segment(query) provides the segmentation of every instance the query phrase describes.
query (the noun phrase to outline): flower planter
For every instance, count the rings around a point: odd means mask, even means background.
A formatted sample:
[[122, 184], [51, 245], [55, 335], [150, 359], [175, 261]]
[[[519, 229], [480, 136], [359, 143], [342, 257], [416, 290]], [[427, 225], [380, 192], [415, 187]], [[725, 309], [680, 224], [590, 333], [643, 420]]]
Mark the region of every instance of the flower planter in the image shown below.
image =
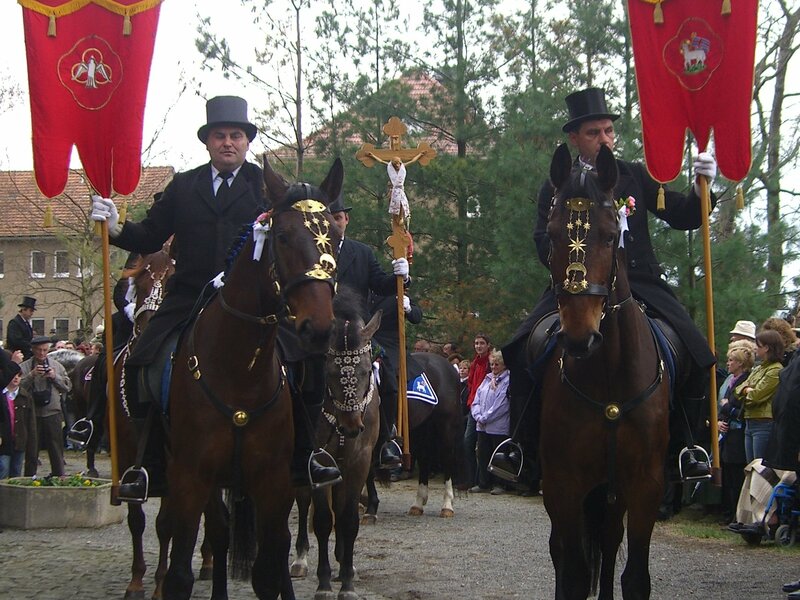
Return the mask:
[[124, 509], [120, 506], [111, 506], [110, 501], [111, 482], [105, 479], [102, 485], [94, 487], [35, 487], [10, 484], [9, 481], [20, 480], [28, 478], [15, 478], [7, 481], [0, 481], [0, 527], [24, 529], [77, 527], [96, 527], [121, 522], [124, 516]]

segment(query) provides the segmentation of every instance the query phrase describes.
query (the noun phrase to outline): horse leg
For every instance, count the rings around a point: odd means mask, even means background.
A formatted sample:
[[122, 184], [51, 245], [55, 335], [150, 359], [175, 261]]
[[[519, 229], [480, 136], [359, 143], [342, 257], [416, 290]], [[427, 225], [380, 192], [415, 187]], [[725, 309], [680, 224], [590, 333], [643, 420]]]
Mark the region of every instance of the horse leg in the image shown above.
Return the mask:
[[[327, 490], [322, 490], [313, 493], [314, 511], [314, 516], [313, 520], [314, 530], [318, 545], [318, 561], [317, 570], [318, 586], [314, 598], [316, 600], [332, 600], [334, 595], [331, 584], [331, 569], [328, 550], [330, 534], [333, 527], [333, 513], [329, 504], [330, 497]], [[336, 546], [339, 547], [339, 537], [337, 532], [336, 541]]]
[[[355, 591], [354, 584], [355, 571], [354, 564], [354, 547], [359, 531], [358, 504], [358, 491], [346, 490], [342, 505], [336, 509], [336, 557], [339, 563], [339, 578], [342, 584], [336, 600], [358, 600], [359, 596]], [[345, 481], [342, 485], [348, 485], [352, 489], [353, 483]]]
[[624, 524], [623, 520], [626, 508], [618, 497], [614, 504], [606, 505], [606, 513], [603, 525], [601, 546], [602, 550], [602, 558], [600, 572], [598, 600], [613, 600], [616, 561], [618, 552], [624, 533]]
[[203, 557], [204, 565], [211, 562], [212, 578], [212, 600], [228, 600], [227, 585], [228, 574], [227, 569], [227, 556], [230, 542], [228, 525], [229, 521], [229, 515], [225, 504], [222, 499], [222, 490], [217, 490], [211, 497], [205, 511], [205, 531], [204, 540], [200, 551], [207, 544], [210, 551], [210, 557]]
[[143, 581], [146, 570], [146, 565], [143, 550], [143, 536], [145, 528], [145, 514], [140, 505], [134, 504], [129, 504], [127, 520], [132, 542], [133, 557], [131, 571], [131, 579], [128, 585], [124, 596], [125, 600], [143, 600], [145, 595]]
[[408, 512], [409, 515], [416, 516], [421, 516], [424, 512], [424, 507], [427, 503], [428, 499], [428, 489], [431, 460], [431, 456], [427, 424], [418, 427], [418, 437], [421, 438], [421, 451], [416, 453], [419, 468], [418, 487], [416, 498], [414, 503]]
[[582, 494], [548, 480], [545, 504], [551, 523], [551, 533], [549, 541], [550, 552], [555, 571], [555, 600], [584, 600], [589, 596], [590, 586], [590, 575], [584, 552], [583, 544], [585, 535], [583, 517]]
[[448, 478], [444, 483], [444, 491], [442, 508], [441, 508], [439, 516], [443, 518], [450, 518], [454, 517], [453, 501], [454, 497], [453, 482], [452, 478]]
[[291, 539], [288, 523], [288, 518], [293, 502], [293, 493], [289, 482], [288, 469], [283, 482], [263, 477], [256, 480], [252, 490], [252, 495], [257, 513], [257, 529], [258, 551], [252, 567], [252, 586], [259, 600], [275, 600], [280, 596], [284, 600], [295, 600], [289, 569], [288, 559], [290, 551]]
[[92, 477], [96, 478], [100, 476], [96, 469], [95, 460], [95, 450], [89, 447], [86, 452], [86, 465], [87, 469], [86, 474], [88, 477]]
[[198, 575], [198, 580], [202, 581], [211, 580], [213, 577], [213, 567], [214, 563], [212, 550], [207, 528], [204, 535], [200, 548], [202, 563]]
[[191, 562], [197, 539], [200, 520], [203, 510], [210, 496], [211, 488], [196, 475], [193, 469], [180, 466], [174, 463], [169, 467], [168, 478], [171, 493], [166, 517], [172, 528], [172, 548], [170, 554], [170, 563], [164, 579], [163, 590], [165, 600], [189, 600], [194, 582]]
[[635, 501], [629, 501], [627, 524], [628, 556], [625, 568], [621, 577], [622, 594], [625, 600], [644, 600], [650, 598], [651, 584], [649, 569], [649, 554], [651, 538], [663, 487], [663, 482], [655, 481], [644, 486], [639, 480], [635, 493]]
[[171, 530], [169, 526], [169, 520], [167, 516], [168, 510], [167, 506], [168, 498], [164, 497], [161, 501], [161, 505], [156, 518], [156, 531], [159, 542], [159, 556], [158, 563], [155, 574], [156, 587], [151, 600], [161, 600], [163, 597], [163, 585], [168, 565], [168, 560], [169, 546], [171, 539]]
[[303, 488], [296, 491], [296, 501], [298, 509], [298, 531], [295, 546], [296, 558], [292, 563], [290, 569], [290, 575], [294, 578], [305, 578], [308, 574], [308, 554], [309, 550], [308, 525], [308, 514], [311, 501], [309, 491]]
[[361, 525], [372, 525], [376, 523], [377, 519], [377, 512], [379, 504], [379, 499], [375, 482], [375, 475], [374, 468], [371, 467], [366, 481], [367, 497], [367, 502], [364, 514], [361, 520]]

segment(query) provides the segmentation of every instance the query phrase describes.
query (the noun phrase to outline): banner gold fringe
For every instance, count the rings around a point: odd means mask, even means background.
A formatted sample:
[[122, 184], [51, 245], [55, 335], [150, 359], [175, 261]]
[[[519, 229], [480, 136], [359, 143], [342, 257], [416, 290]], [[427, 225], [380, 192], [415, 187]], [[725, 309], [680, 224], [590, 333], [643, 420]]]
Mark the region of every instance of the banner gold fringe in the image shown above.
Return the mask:
[[665, 210], [665, 193], [663, 185], [659, 185], [659, 188], [657, 196], [657, 211], [661, 211]]
[[56, 20], [55, 15], [50, 15], [48, 26], [47, 37], [56, 37]]
[[724, 0], [722, 1], [722, 5], [721, 14], [724, 15], [729, 15], [731, 12], [731, 0]]
[[128, 204], [127, 199], [123, 204], [119, 211], [119, 223], [121, 224], [125, 222], [127, 217]]
[[742, 184], [738, 184], [736, 192], [736, 210], [744, 210], [744, 198]]
[[45, 209], [43, 225], [45, 228], [49, 228], [53, 227], [54, 223], [54, 219], [53, 214], [52, 207], [49, 203]]
[[664, 20], [663, 11], [661, 5], [661, 0], [658, 0], [655, 5], [654, 10], [654, 23], [659, 24], [663, 24]]
[[81, 9], [90, 4], [95, 4], [111, 12], [124, 17], [123, 30], [123, 35], [130, 35], [132, 31], [131, 16], [147, 11], [161, 4], [164, 0], [142, 0], [130, 5], [121, 4], [112, 0], [69, 0], [58, 6], [48, 6], [36, 0], [17, 0], [22, 7], [49, 17], [47, 36], [56, 37], [56, 29], [55, 18], [68, 15]]

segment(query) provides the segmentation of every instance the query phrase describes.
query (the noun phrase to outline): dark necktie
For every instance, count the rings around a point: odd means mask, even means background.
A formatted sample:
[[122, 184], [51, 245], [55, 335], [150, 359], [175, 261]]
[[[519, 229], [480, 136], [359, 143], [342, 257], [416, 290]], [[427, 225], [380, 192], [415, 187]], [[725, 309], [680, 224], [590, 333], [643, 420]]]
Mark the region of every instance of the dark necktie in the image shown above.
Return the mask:
[[233, 177], [233, 173], [229, 172], [222, 172], [222, 171], [218, 173], [218, 177], [222, 179], [221, 183], [220, 183], [216, 193], [216, 197], [219, 204], [224, 204], [227, 200], [229, 196], [230, 190], [229, 180]]

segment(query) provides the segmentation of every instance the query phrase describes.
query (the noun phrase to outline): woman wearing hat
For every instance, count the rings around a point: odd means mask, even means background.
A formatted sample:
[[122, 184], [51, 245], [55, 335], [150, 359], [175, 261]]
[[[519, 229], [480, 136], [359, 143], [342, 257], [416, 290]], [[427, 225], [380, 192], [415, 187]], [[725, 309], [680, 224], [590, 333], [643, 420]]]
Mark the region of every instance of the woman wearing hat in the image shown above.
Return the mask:
[[[634, 198], [636, 210], [628, 218], [628, 230], [624, 235], [628, 276], [634, 297], [647, 306], [650, 312], [669, 323], [686, 346], [693, 363], [688, 382], [676, 394], [689, 414], [690, 423], [696, 423], [708, 385], [708, 371], [716, 362], [707, 342], [664, 278], [664, 273], [655, 254], [649, 235], [648, 212], [677, 230], [695, 230], [702, 224], [699, 184], [695, 183], [688, 195], [664, 188], [665, 208], [658, 210], [659, 184], [651, 178], [643, 165], [616, 159], [619, 176], [614, 198]], [[574, 166], [592, 172], [601, 145], [614, 150], [615, 138], [614, 122], [620, 117], [607, 107], [604, 91], [598, 88], [588, 88], [569, 95], [565, 100], [570, 116], [562, 130], [577, 153]], [[531, 314], [518, 329], [510, 343], [502, 350], [511, 371], [510, 394], [512, 405], [512, 419], [521, 413], [533, 387], [533, 382], [528, 375], [525, 347], [533, 326], [544, 316], [557, 311], [556, 295], [549, 287]], [[548, 217], [554, 190], [548, 180], [543, 184], [538, 197], [538, 215], [534, 237], [540, 261], [547, 267], [550, 242], [547, 232]], [[711, 182], [716, 174], [716, 161], [709, 153], [700, 153], [694, 163], [694, 174], [706, 176]], [[690, 458], [691, 464], [684, 465], [683, 474], [703, 476], [710, 472], [708, 464], [696, 463]], [[680, 449], [674, 442], [684, 436], [673, 432], [669, 453], [677, 457]], [[524, 413], [530, 418], [536, 418], [538, 410], [529, 410]], [[501, 452], [497, 458], [502, 462], [507, 457]], [[682, 419], [675, 417], [672, 421], [679, 426]], [[534, 447], [535, 441], [530, 439], [528, 446]], [[712, 207], [717, 199], [711, 194]], [[687, 445], [692, 446], [694, 441], [686, 439]]]

